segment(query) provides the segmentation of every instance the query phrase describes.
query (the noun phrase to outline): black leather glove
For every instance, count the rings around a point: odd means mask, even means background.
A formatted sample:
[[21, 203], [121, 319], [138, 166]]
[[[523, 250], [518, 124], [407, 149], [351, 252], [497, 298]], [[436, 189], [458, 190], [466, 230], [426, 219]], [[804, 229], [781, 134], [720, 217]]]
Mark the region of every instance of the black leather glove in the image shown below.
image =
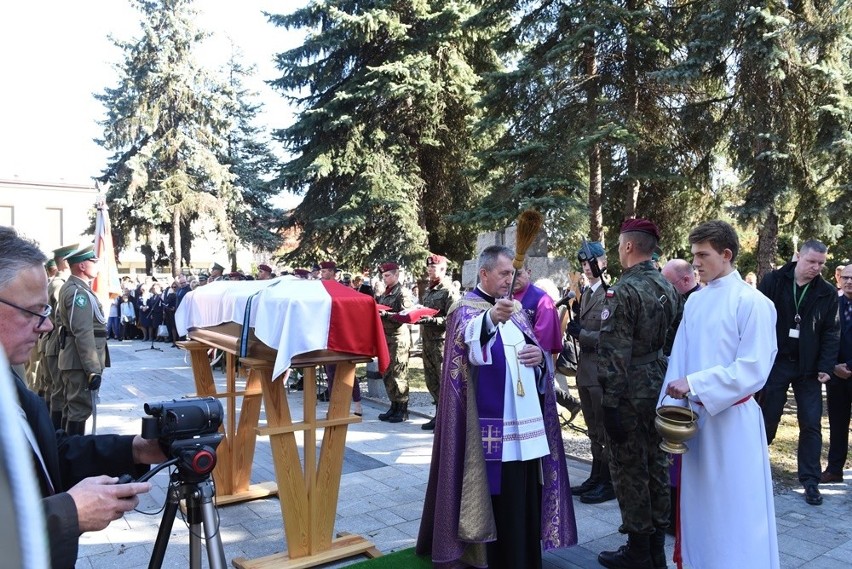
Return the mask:
[[435, 317], [431, 316], [423, 316], [425, 317], [421, 317], [418, 321], [417, 324], [426, 324], [433, 325], [437, 324], [437, 320]]
[[101, 387], [102, 378], [101, 374], [94, 373], [89, 375], [88, 386], [88, 390], [93, 391], [97, 390]]
[[582, 330], [582, 327], [579, 321], [575, 319], [569, 322], [566, 327], [566, 333], [575, 339], [579, 339], [580, 334]]
[[605, 429], [611, 441], [618, 444], [626, 442], [629, 433], [624, 429], [620, 412], [618, 408], [608, 407], [603, 407], [604, 421]]

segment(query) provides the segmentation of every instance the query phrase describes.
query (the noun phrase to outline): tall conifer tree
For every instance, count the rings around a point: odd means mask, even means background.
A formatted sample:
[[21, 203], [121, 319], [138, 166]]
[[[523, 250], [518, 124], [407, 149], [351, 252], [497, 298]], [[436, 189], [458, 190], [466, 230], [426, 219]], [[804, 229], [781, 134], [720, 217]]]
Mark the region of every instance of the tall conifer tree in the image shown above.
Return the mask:
[[[155, 228], [169, 234], [173, 252], [183, 251], [181, 239], [187, 237], [186, 222], [198, 215], [214, 220], [222, 236], [228, 239], [233, 235], [224, 205], [233, 201], [233, 176], [219, 159], [226, 152], [229, 127], [221, 84], [197, 63], [193, 52], [206, 35], [194, 25], [196, 14], [192, 0], [130, 0], [140, 13], [142, 33], [137, 41], [114, 41], [124, 52], [124, 61], [117, 66], [118, 85], [95, 96], [107, 108], [107, 117], [101, 122], [105, 133], [99, 144], [114, 154], [101, 179], [111, 182], [108, 199], [117, 250], [125, 247], [131, 230], [145, 237]], [[172, 271], [175, 275], [181, 266], [180, 255], [172, 253]]]
[[273, 83], [301, 108], [295, 124], [276, 133], [294, 157], [283, 166], [278, 182], [281, 187], [305, 197], [287, 222], [301, 231], [300, 247], [289, 256], [292, 260], [307, 262], [330, 255], [355, 267], [390, 258], [419, 265], [429, 249], [459, 260], [469, 257], [473, 236], [466, 228], [447, 220], [446, 213], [470, 208], [485, 192], [464, 174], [476, 165], [475, 153], [482, 145], [483, 137], [472, 134], [478, 115], [480, 74], [496, 68], [486, 31], [466, 25], [476, 6], [472, 1], [408, 0], [317, 0], [289, 15], [269, 16], [272, 22], [287, 29], [303, 29], [308, 32], [304, 45], [277, 56], [282, 76]]

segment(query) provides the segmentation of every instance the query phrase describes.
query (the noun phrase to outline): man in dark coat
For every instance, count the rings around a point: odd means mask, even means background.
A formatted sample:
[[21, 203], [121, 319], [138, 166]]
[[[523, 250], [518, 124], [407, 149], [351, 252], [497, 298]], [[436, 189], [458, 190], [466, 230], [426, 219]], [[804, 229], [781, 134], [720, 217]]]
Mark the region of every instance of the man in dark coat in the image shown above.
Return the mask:
[[77, 556], [79, 536], [83, 532], [100, 530], [138, 505], [138, 494], [150, 491], [150, 483], [117, 484], [117, 476], [125, 473], [137, 478], [149, 469], [141, 464], [152, 464], [166, 460], [156, 440], [148, 441], [136, 436], [99, 435], [95, 436], [72, 436], [63, 431], [54, 430], [46, 405], [42, 399], [27, 389], [14, 367], [25, 362], [40, 334], [51, 331], [54, 326], [49, 319], [47, 281], [43, 267], [44, 257], [36, 245], [18, 236], [14, 229], [0, 226], [0, 342], [9, 360], [20, 407], [21, 428], [32, 449], [30, 456], [20, 458], [31, 462], [38, 480], [46, 520], [52, 568], [60, 569], [73, 567]]
[[820, 456], [822, 447], [821, 421], [822, 415], [822, 384], [828, 381], [836, 363], [839, 346], [838, 298], [835, 287], [819, 275], [826, 263], [827, 247], [817, 240], [808, 240], [801, 247], [797, 260], [765, 275], [757, 288], [774, 303], [777, 311], [776, 337], [778, 344], [778, 352], [767, 382], [757, 398], [763, 412], [768, 444], [773, 441], [787, 398], [788, 388], [792, 385], [797, 405], [797, 419], [799, 426], [798, 457], [798, 478], [805, 490], [805, 501], [811, 505], [820, 505], [823, 500], [818, 487], [821, 476]]

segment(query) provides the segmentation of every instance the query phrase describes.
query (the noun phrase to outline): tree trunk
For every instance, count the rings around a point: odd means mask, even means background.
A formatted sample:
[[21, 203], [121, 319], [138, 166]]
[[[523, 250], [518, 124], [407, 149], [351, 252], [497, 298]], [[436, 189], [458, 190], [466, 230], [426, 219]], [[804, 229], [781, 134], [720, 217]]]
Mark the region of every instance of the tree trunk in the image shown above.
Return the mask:
[[172, 214], [172, 231], [173, 247], [170, 255], [172, 272], [172, 277], [176, 277], [180, 273], [181, 265], [181, 237], [180, 224], [181, 218], [178, 207], [174, 207]]
[[[600, 144], [595, 143], [588, 149], [589, 182], [588, 191], [589, 217], [589, 236], [591, 240], [603, 242], [602, 193], [602, 180]], [[588, 121], [593, 127], [597, 128], [598, 106], [600, 87], [597, 77], [596, 43], [593, 29], [584, 43], [583, 54], [586, 78], [586, 101]]]
[[765, 217], [759, 227], [758, 232], [757, 263], [757, 274], [758, 282], [766, 274], [775, 268], [775, 261], [777, 248], [778, 228], [778, 216], [775, 206], [771, 205], [768, 209]]
[[[633, 130], [638, 121], [639, 100], [638, 79], [638, 56], [633, 29], [636, 24], [634, 15], [642, 0], [628, 0], [627, 8], [630, 13], [626, 27], [624, 72], [625, 76], [624, 109], [625, 114], [624, 123], [628, 130]], [[627, 219], [636, 217], [638, 198], [641, 186], [638, 169], [639, 159], [639, 153], [636, 146], [625, 148], [626, 154], [626, 162], [624, 218]]]

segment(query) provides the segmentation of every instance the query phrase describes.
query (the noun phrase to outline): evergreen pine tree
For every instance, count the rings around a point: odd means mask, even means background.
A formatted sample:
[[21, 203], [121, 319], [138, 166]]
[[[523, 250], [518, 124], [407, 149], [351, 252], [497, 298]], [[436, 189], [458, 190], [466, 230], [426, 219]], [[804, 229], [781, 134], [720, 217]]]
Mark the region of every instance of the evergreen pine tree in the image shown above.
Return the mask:
[[117, 68], [119, 77], [117, 86], [95, 96], [107, 108], [107, 117], [101, 122], [105, 135], [97, 143], [114, 153], [101, 179], [112, 183], [107, 198], [109, 204], [116, 249], [124, 248], [132, 230], [149, 239], [154, 229], [168, 233], [172, 248], [172, 272], [176, 275], [181, 265], [178, 253], [183, 250], [181, 228], [196, 215], [214, 220], [221, 235], [227, 239], [233, 234], [223, 205], [233, 201], [232, 175], [220, 160], [227, 146], [226, 135], [229, 129], [221, 85], [195, 61], [194, 51], [206, 35], [194, 25], [196, 13], [192, 0], [130, 0], [141, 14], [141, 37], [134, 41], [114, 41], [124, 52], [124, 60]]
[[408, 0], [332, 0], [312, 2], [291, 14], [269, 16], [272, 22], [287, 29], [306, 29], [309, 35], [302, 46], [278, 55], [278, 67], [284, 74], [273, 83], [302, 108], [294, 124], [275, 133], [293, 156], [282, 168], [277, 184], [305, 197], [287, 221], [300, 230], [300, 246], [288, 256], [292, 261], [311, 262], [320, 257], [333, 257], [355, 268], [391, 258], [419, 266], [429, 249], [458, 260], [469, 257], [473, 236], [469, 230], [447, 218], [448, 213], [472, 207], [485, 190], [464, 175], [476, 165], [475, 153], [481, 148], [483, 137], [472, 132], [479, 115], [479, 75], [496, 67], [487, 35], [466, 25], [475, 7], [472, 1]]

